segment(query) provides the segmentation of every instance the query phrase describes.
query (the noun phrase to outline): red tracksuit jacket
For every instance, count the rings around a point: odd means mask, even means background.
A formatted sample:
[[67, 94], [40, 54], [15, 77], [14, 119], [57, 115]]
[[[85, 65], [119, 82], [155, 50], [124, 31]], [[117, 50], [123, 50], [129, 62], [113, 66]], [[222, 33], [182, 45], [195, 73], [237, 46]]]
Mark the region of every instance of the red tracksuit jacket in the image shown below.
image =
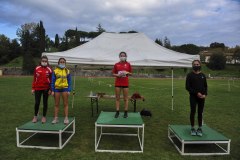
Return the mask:
[[50, 85], [51, 81], [52, 72], [51, 68], [47, 66], [45, 67], [44, 67], [40, 65], [41, 66], [37, 66], [34, 71], [34, 76], [32, 84], [32, 90], [45, 90], [50, 89]]

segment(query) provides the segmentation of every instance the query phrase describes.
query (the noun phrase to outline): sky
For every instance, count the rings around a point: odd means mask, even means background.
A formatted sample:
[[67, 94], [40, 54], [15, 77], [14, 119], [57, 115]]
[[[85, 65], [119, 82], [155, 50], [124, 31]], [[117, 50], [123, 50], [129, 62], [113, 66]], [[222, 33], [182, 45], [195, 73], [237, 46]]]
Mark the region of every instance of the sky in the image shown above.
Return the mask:
[[240, 0], [0, 0], [0, 33], [11, 39], [17, 38], [16, 31], [22, 24], [34, 22], [37, 23], [43, 21], [46, 33], [53, 40], [56, 34], [62, 37], [67, 29], [76, 29], [89, 32], [95, 31], [99, 23], [107, 32], [127, 32], [133, 30], [144, 33], [153, 40], [157, 38], [163, 40], [165, 36], [170, 40], [171, 45], [194, 44], [200, 46], [208, 46], [214, 42], [224, 43], [227, 47], [234, 47], [240, 44]]

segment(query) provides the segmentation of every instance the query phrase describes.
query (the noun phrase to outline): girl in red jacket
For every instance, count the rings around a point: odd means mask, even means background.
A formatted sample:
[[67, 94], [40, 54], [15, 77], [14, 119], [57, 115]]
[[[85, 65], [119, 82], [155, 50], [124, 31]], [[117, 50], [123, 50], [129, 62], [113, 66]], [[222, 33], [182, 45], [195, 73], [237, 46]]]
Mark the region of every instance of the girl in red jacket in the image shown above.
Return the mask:
[[52, 72], [51, 68], [49, 66], [48, 60], [47, 56], [43, 56], [42, 55], [40, 64], [35, 68], [34, 72], [34, 76], [32, 84], [32, 94], [36, 95], [35, 96], [35, 100], [34, 115], [32, 122], [35, 123], [38, 121], [38, 117], [37, 116], [38, 114], [41, 97], [43, 94], [43, 115], [41, 120], [43, 124], [44, 123], [46, 122], [46, 116], [48, 105], [48, 97], [50, 93], [51, 95], [50, 87]]

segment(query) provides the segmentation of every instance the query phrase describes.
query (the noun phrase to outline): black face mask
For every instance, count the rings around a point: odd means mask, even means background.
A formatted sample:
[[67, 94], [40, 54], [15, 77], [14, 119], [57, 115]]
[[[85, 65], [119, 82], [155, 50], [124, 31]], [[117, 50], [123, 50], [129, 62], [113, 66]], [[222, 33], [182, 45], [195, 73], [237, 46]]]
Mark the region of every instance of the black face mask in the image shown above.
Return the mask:
[[194, 66], [191, 68], [195, 71], [200, 71], [201, 70], [201, 66]]

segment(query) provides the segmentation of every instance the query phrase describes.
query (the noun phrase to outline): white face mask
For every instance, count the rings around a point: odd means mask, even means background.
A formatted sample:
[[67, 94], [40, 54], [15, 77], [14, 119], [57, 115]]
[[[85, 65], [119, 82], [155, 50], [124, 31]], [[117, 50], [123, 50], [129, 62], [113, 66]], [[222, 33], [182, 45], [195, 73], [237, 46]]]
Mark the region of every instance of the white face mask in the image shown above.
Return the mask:
[[127, 57], [120, 57], [120, 61], [126, 61]]
[[47, 66], [47, 62], [41, 62], [42, 67], [43, 66]]
[[63, 69], [64, 67], [65, 69], [65, 64], [59, 64], [59, 66], [58, 64], [59, 68]]

